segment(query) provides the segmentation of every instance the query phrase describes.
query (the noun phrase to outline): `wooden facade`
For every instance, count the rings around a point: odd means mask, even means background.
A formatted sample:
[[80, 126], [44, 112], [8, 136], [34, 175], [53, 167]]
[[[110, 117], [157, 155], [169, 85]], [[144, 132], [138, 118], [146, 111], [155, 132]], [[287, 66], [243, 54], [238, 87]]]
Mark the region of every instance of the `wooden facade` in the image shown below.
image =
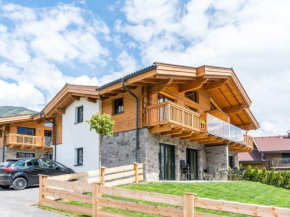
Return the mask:
[[[30, 115], [19, 115], [21, 116], [6, 117], [0, 118], [0, 127], [3, 131], [2, 132], [0, 147], [5, 144], [8, 148], [17, 148], [22, 149], [26, 148], [30, 150], [34, 149], [52, 151], [52, 147], [51, 144], [47, 144], [47, 141], [45, 137], [45, 131], [52, 131], [52, 127], [46, 126], [44, 121], [39, 119], [37, 120], [33, 120]], [[17, 128], [20, 127], [29, 128], [35, 130], [35, 135], [28, 135], [18, 134]]]
[[[149, 127], [151, 133], [162, 133], [162, 135], [169, 135], [183, 139], [187, 139], [207, 145], [229, 144], [229, 149], [237, 152], [244, 151], [251, 151], [253, 148], [253, 140], [245, 131], [243, 141], [237, 141], [231, 138], [232, 134], [239, 131], [257, 129], [259, 125], [250, 110], [251, 101], [242, 86], [233, 70], [228, 68], [204, 66], [196, 68], [166, 64], [156, 63], [154, 69], [146, 70], [142, 73], [138, 72], [126, 78], [125, 85], [139, 98], [139, 128]], [[116, 122], [114, 129], [116, 133], [135, 129], [136, 113], [136, 101], [122, 86], [122, 82], [117, 80], [98, 89], [100, 95], [103, 100], [102, 107], [102, 112], [112, 115], [112, 119]], [[229, 137], [224, 137], [209, 131], [210, 119], [208, 119], [213, 116], [219, 119], [229, 129], [235, 127], [235, 131], [229, 131]], [[123, 113], [114, 114], [114, 101], [119, 98], [123, 98]], [[158, 102], [158, 95], [161, 94], [169, 98], [173, 102], [167, 103], [162, 107]], [[196, 91], [196, 101], [193, 101], [184, 95], [190, 91]], [[153, 124], [152, 119], [159, 120]]]

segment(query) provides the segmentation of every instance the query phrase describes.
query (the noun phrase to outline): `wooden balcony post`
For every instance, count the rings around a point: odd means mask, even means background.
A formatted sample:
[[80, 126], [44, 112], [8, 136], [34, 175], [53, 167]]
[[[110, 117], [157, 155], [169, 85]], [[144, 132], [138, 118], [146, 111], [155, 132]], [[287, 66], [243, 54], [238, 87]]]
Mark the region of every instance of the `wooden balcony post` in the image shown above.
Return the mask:
[[101, 207], [99, 205], [99, 199], [101, 195], [100, 194], [100, 183], [93, 183], [93, 196], [92, 194], [93, 200], [92, 204], [93, 206], [93, 217], [99, 217], [100, 215], [100, 211]]
[[105, 167], [101, 167], [101, 185], [104, 186], [105, 184]]
[[183, 216], [186, 217], [194, 217], [194, 196], [196, 196], [196, 194], [192, 193], [184, 193], [183, 196], [184, 201], [183, 212], [184, 212]]
[[44, 179], [47, 179], [47, 175], [43, 175], [39, 174], [39, 203], [37, 204], [41, 205], [43, 204], [44, 194], [44, 187], [43, 183]]
[[138, 163], [134, 163], [134, 173], [135, 171], [134, 175], [135, 179], [135, 183], [138, 183]]
[[172, 120], [171, 119], [171, 106], [169, 102], [167, 107], [168, 111], [167, 113], [168, 115], [168, 121]]

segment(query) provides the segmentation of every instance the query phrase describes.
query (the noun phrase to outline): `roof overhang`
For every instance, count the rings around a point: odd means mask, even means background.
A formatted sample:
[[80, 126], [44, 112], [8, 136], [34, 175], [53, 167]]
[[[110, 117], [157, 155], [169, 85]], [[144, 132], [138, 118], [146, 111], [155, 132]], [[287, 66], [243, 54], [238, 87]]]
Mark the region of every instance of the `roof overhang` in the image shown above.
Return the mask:
[[96, 86], [75, 85], [67, 84], [58, 92], [58, 93], [45, 107], [42, 112], [44, 117], [49, 118], [57, 116], [60, 114], [64, 114], [67, 107], [77, 100], [80, 100], [81, 97], [86, 98], [87, 101], [94, 103], [96, 103], [96, 101], [100, 99], [100, 95], [98, 91], [96, 91]]
[[273, 151], [259, 151], [262, 153], [290, 153], [290, 150], [275, 150]]
[[31, 116], [31, 114], [27, 114], [25, 115], [11, 116], [5, 117], [1, 117], [0, 120], [0, 126], [1, 126], [12, 123], [16, 123], [23, 122], [32, 121]]
[[[194, 90], [200, 90], [209, 91], [212, 99], [221, 111], [225, 111], [228, 116], [230, 117], [233, 124], [245, 130], [255, 129], [259, 128], [259, 124], [249, 108], [252, 102], [240, 82], [233, 69], [229, 68], [216, 67], [210, 66], [192, 67], [160, 63], [154, 63], [154, 65], [128, 75], [124, 77], [126, 86], [131, 89], [135, 89], [140, 86], [149, 86], [151, 91], [159, 91], [166, 86], [174, 85], [178, 87], [179, 92], [184, 92]], [[97, 90], [103, 99], [108, 98], [124, 91], [122, 87], [122, 79], [119, 79], [97, 88]]]

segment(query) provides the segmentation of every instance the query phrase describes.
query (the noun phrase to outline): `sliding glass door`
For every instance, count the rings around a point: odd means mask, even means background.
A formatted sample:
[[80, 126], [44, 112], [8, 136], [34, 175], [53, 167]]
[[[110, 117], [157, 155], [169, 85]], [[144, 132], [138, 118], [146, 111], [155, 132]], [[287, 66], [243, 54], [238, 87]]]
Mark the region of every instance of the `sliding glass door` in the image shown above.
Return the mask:
[[187, 164], [188, 164], [190, 169], [190, 173], [187, 178], [189, 180], [198, 180], [198, 151], [194, 149], [188, 149], [187, 147], [186, 152], [186, 158]]
[[168, 145], [164, 144], [160, 144], [159, 147], [159, 176], [160, 180], [175, 180], [175, 146]]

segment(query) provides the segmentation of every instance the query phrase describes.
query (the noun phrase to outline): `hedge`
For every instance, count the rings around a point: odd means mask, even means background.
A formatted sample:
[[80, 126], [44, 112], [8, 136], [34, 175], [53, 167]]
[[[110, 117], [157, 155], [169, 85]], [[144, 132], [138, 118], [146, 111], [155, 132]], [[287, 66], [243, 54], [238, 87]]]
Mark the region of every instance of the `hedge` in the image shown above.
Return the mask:
[[246, 180], [259, 182], [270, 185], [287, 189], [290, 189], [290, 170], [289, 172], [285, 171], [280, 171], [278, 172], [273, 169], [271, 171], [267, 171], [265, 167], [261, 170], [260, 170], [256, 167], [253, 169], [249, 164], [243, 174], [243, 179]]

